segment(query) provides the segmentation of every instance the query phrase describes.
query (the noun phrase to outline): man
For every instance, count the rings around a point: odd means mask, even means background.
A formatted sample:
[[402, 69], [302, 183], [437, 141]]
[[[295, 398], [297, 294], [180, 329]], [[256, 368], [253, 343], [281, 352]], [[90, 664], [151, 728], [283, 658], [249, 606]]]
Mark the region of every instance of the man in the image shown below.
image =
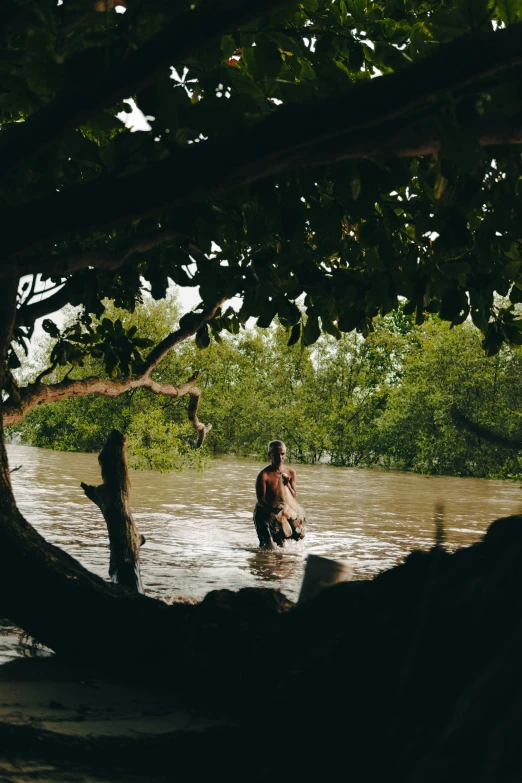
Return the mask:
[[261, 547], [272, 548], [276, 545], [283, 547], [286, 539], [292, 538], [298, 540], [304, 537], [303, 526], [305, 522], [304, 511], [296, 501], [296, 474], [292, 468], [283, 469], [286, 458], [286, 448], [284, 443], [278, 439], [269, 443], [268, 452], [271, 463], [258, 474], [256, 482], [256, 491], [257, 501], [254, 513], [254, 522]]

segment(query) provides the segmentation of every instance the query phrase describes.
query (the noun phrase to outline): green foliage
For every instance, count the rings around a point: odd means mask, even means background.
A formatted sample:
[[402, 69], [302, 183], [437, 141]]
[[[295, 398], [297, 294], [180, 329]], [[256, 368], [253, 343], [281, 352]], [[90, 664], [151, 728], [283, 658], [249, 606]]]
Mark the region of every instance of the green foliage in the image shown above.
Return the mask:
[[[389, 466], [428, 473], [486, 477], [520, 477], [522, 470], [520, 451], [522, 447], [522, 421], [520, 415], [522, 404], [522, 357], [518, 351], [505, 348], [491, 360], [484, 356], [477, 330], [467, 324], [459, 330], [453, 330], [435, 321], [428, 321], [423, 328], [415, 331], [415, 344], [406, 354], [401, 370], [401, 380], [390, 391], [385, 410], [378, 423], [379, 435], [379, 449], [385, 456], [384, 463]], [[500, 438], [487, 438], [474, 426], [470, 429], [461, 422], [462, 414], [473, 424]], [[505, 441], [514, 443], [511, 449]]]
[[43, 328], [50, 336], [59, 338], [51, 351], [50, 360], [52, 364], [61, 366], [84, 367], [86, 357], [102, 360], [104, 370], [108, 377], [127, 376], [138, 371], [143, 363], [143, 357], [139, 350], [154, 345], [154, 340], [140, 336], [136, 324], [126, 330], [120, 317], [115, 320], [104, 316], [100, 321], [96, 321], [88, 314], [84, 314], [61, 333], [50, 319], [43, 321]]
[[[293, 328], [291, 340], [313, 345], [322, 331], [334, 336], [355, 330], [366, 337], [374, 319], [395, 310], [402, 295], [419, 323], [431, 312], [456, 326], [470, 316], [485, 336], [484, 347], [489, 356], [521, 339], [521, 321], [494, 307], [495, 292], [517, 303], [522, 297], [522, 261], [519, 232], [521, 157], [516, 149], [500, 146], [484, 151], [471, 129], [475, 120], [518, 116], [522, 103], [517, 77], [508, 68], [504, 74], [469, 88], [437, 95], [436, 121], [441, 147], [438, 156], [350, 160], [311, 170], [303, 169], [243, 185], [225, 195], [169, 211], [159, 207], [107, 230], [96, 229], [70, 238], [66, 226], [51, 247], [36, 248], [27, 257], [50, 258], [87, 251], [118, 253], [139, 236], [170, 229], [179, 231], [181, 237], [131, 255], [119, 272], [89, 269], [74, 273], [69, 301], [99, 318], [95, 332], [65, 335], [53, 356], [58, 364], [81, 366], [84, 356], [103, 356], [107, 373], [121, 376], [140, 366], [142, 344], [115, 324], [104, 332], [103, 301], [107, 298], [131, 312], [140, 300], [144, 280], [157, 300], [165, 296], [170, 282], [199, 286], [203, 301], [209, 305], [221, 296], [242, 296], [241, 314], [221, 313], [197, 335], [200, 348], [224, 331], [234, 333], [252, 316], [265, 328], [276, 318]], [[0, 190], [3, 208], [85, 187], [87, 210], [92, 204], [90, 188], [99, 183], [101, 200], [106, 180], [184, 157], [191, 144], [224, 143], [234, 150], [246, 131], [285, 110], [310, 108], [302, 123], [313, 122], [316, 100], [346, 92], [346, 111], [350, 111], [351, 89], [378, 74], [402, 73], [452, 41], [493, 29], [494, 24], [514, 25], [522, 16], [520, 0], [316, 0], [284, 7], [238, 29], [232, 29], [181, 62], [172, 62], [179, 77], [172, 79], [168, 68], [134, 97], [146, 115], [154, 117], [150, 133], [130, 133], [114, 116], [119, 105], [98, 112], [50, 143], [44, 152], [15, 169]], [[100, 68], [109, 70], [186, 13], [186, 3], [133, 1], [124, 15], [94, 12], [91, 0], [58, 5], [52, 0], [29, 4], [20, 0], [8, 0], [1, 65], [0, 122], [2, 134], [16, 141], [20, 123], [67, 91], [78, 92]], [[208, 255], [215, 241], [219, 247], [212, 259], [198, 259], [194, 276], [186, 273], [188, 240]], [[301, 329], [294, 302], [305, 294], [305, 318]], [[420, 119], [416, 109], [410, 108], [412, 126]], [[298, 127], [288, 145], [299, 145]], [[22, 326], [16, 336], [23, 342]]]
[[[187, 420], [187, 398], [159, 398], [142, 389], [136, 389], [117, 398], [90, 396], [66, 399], [61, 402], [42, 406], [27, 416], [18, 429], [26, 441], [38, 446], [68, 451], [100, 452], [111, 430], [116, 428], [128, 435], [129, 464], [132, 468], [168, 471], [191, 467], [201, 468], [204, 464], [204, 454], [194, 450], [194, 432]], [[63, 334], [75, 334], [78, 341], [84, 333], [89, 340], [96, 335], [118, 334], [122, 336], [142, 334], [141, 343], [156, 343], [171, 332], [179, 317], [179, 308], [175, 294], [170, 290], [165, 301], [155, 302], [149, 298], [131, 314], [106, 303], [106, 315], [100, 323], [90, 319], [86, 326], [71, 312], [66, 326], [61, 333], [48, 330], [48, 334], [57, 341], [43, 341], [28, 373], [22, 380], [29, 381], [56, 356], [58, 347], [64, 344]], [[93, 376], [112, 377], [103, 351], [92, 350], [81, 364], [73, 365], [74, 377], [79, 379]], [[180, 372], [185, 372], [187, 379], [194, 369], [185, 369], [172, 354], [155, 374], [156, 379], [176, 384]], [[60, 381], [63, 374], [60, 367], [46, 379], [51, 382]]]
[[[116, 428], [128, 434], [131, 467], [167, 471], [189, 466], [202, 467], [208, 453], [254, 455], [265, 459], [267, 442], [277, 436], [285, 440], [292, 460], [311, 463], [323, 460], [342, 466], [383, 466], [426, 473], [489, 477], [518, 477], [522, 472], [518, 450], [522, 447], [522, 354], [506, 347], [491, 359], [484, 355], [479, 331], [468, 322], [458, 330], [432, 316], [419, 328], [404, 307], [377, 322], [366, 340], [354, 333], [337, 338], [325, 335], [309, 348], [298, 344], [288, 347], [288, 331], [275, 323], [270, 330], [248, 329], [238, 337], [229, 336], [201, 351], [196, 340], [186, 342], [174, 353], [169, 354], [153, 376], [163, 384], [188, 377], [198, 368], [202, 390], [201, 417], [214, 425], [202, 453], [193, 451], [194, 435], [186, 418], [186, 400], [159, 397], [140, 389], [115, 399], [90, 396], [42, 406], [30, 413], [18, 428], [24, 439], [35, 445], [67, 450], [100, 451], [110, 430]], [[135, 325], [156, 341], [169, 331], [178, 311], [174, 296], [167, 305], [149, 300], [122, 324], [127, 331]], [[101, 359], [90, 359], [84, 367], [74, 371], [77, 376], [101, 372]], [[493, 434], [493, 440], [482, 435], [479, 427]], [[115, 321], [121, 313], [112, 309], [111, 316]]]

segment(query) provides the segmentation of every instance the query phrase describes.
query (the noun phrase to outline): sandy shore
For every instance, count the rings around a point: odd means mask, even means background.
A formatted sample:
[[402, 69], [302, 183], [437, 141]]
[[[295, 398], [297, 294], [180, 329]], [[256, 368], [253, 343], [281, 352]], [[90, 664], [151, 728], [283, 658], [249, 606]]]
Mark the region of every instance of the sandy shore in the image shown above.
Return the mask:
[[[8, 783], [23, 781], [101, 781], [164, 780], [164, 760], [170, 753], [178, 765], [180, 748], [196, 748], [200, 737], [207, 744], [208, 737], [225, 724], [217, 719], [199, 715], [176, 704], [170, 692], [100, 679], [87, 671], [66, 665], [53, 656], [20, 658], [19, 631], [4, 624], [0, 636], [0, 731], [0, 781]], [[152, 750], [156, 762], [148, 768], [143, 759]]]

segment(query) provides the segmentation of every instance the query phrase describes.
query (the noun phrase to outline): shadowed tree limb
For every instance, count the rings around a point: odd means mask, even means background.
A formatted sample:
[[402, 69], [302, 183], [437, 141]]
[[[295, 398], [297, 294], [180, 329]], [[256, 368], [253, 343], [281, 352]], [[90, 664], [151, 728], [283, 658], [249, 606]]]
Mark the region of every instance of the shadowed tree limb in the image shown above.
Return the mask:
[[[173, 230], [156, 232], [152, 235], [134, 239], [126, 244], [118, 251], [101, 250], [85, 251], [81, 253], [64, 255], [54, 259], [51, 255], [46, 271], [48, 275], [67, 274], [91, 268], [100, 268], [106, 271], [117, 271], [133, 254], [146, 252], [162, 244], [174, 242], [189, 256], [201, 265], [210, 259], [189, 239], [181, 233]], [[32, 303], [29, 297], [17, 310], [16, 326], [32, 326], [36, 320], [60, 309], [70, 303], [72, 294], [83, 286], [83, 282], [73, 278], [65, 279], [61, 286], [55, 286], [57, 290], [51, 295]], [[26, 270], [32, 269], [36, 273], [37, 268], [41, 263], [41, 259], [35, 258], [21, 263], [20, 268], [20, 275], [30, 273]]]
[[[456, 95], [484, 88], [486, 83], [507, 78], [522, 67], [522, 22], [504, 29], [461, 38], [440, 48], [435, 54], [396, 73], [361, 82], [342, 94], [306, 105], [284, 107], [234, 141], [193, 145], [182, 154], [148, 166], [139, 172], [120, 178], [106, 178], [55, 194], [43, 200], [14, 208], [6, 214], [3, 242], [5, 257], [0, 266], [0, 277], [19, 275], [21, 262], [15, 254], [26, 248], [64, 236], [64, 224], [70, 233], [113, 226], [182, 204], [195, 203], [232, 191], [243, 184], [303, 167], [374, 155], [411, 156], [436, 152], [440, 145], [435, 119], [449, 91]], [[491, 118], [486, 115], [468, 127], [478, 137], [481, 145], [522, 142], [522, 118]]]
[[[114, 180], [104, 179], [52, 195], [44, 200], [29, 203], [6, 212], [3, 247], [5, 255], [0, 260], [0, 279], [19, 276], [37, 270], [46, 275], [63, 273], [65, 261], [43, 260], [39, 255], [27, 260], [22, 252], [36, 245], [72, 234], [118, 226], [163, 211], [221, 196], [245, 184], [308, 166], [317, 166], [345, 160], [376, 156], [411, 157], [436, 153], [440, 148], [440, 140], [434, 122], [407, 117], [367, 129], [359, 129], [328, 141], [322, 139], [308, 147], [284, 146], [284, 137], [293, 134], [293, 128], [279, 131], [275, 126], [267, 129], [263, 139], [256, 128], [243, 139], [245, 146], [207, 143], [193, 146], [174, 160], [165, 160], [147, 167], [138, 173]], [[522, 143], [522, 116], [503, 119], [481, 119], [468, 127], [482, 145]], [[89, 266], [115, 270], [124, 260], [89, 251], [71, 259], [69, 270], [80, 270]], [[274, 144], [267, 149], [270, 140]]]
[[[164, 243], [175, 241], [181, 244], [186, 239], [180, 232], [171, 230], [163, 230], [150, 235], [134, 238], [126, 243], [117, 251], [105, 249], [94, 249], [71, 254], [49, 255], [45, 270], [47, 275], [66, 275], [92, 267], [108, 271], [115, 271], [133, 255], [137, 253], [144, 253]], [[42, 260], [37, 258], [24, 259], [20, 258], [17, 263], [18, 276], [35, 273], [41, 270]]]
[[0, 177], [19, 163], [44, 149], [68, 131], [76, 128], [98, 112], [109, 107], [149, 86], [164, 71], [202, 49], [212, 41], [229, 31], [287, 4], [288, 0], [204, 0], [196, 6], [192, 6], [127, 58], [91, 74], [83, 81], [58, 95], [56, 99], [32, 115], [23, 123], [3, 133], [0, 145]]
[[513, 438], [506, 436], [500, 434], [487, 427], [478, 424], [472, 421], [463, 413], [453, 406], [450, 412], [453, 419], [456, 423], [464, 427], [465, 429], [483, 439], [503, 447], [517, 451], [522, 450], [522, 440], [518, 438]]
[[51, 295], [37, 301], [24, 304], [17, 310], [16, 322], [16, 326], [21, 326], [30, 327], [40, 318], [57, 311], [61, 309], [70, 303], [71, 290], [76, 282], [71, 279], [64, 282], [61, 288]]

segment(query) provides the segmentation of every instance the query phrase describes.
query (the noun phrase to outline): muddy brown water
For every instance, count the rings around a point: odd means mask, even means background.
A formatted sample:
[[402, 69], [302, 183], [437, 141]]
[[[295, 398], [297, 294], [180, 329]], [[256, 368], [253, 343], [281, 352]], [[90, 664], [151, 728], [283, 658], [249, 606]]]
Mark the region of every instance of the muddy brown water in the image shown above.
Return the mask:
[[[522, 491], [516, 482], [424, 476], [375, 470], [296, 465], [298, 498], [307, 511], [308, 523], [305, 541], [291, 545], [284, 552], [260, 552], [252, 520], [255, 478], [262, 465], [254, 460], [228, 457], [213, 460], [205, 471], [164, 474], [153, 472], [131, 472], [131, 501], [136, 524], [148, 541], [141, 551], [143, 583], [150, 595], [179, 595], [200, 598], [213, 589], [264, 586], [279, 588], [294, 600], [298, 594], [307, 553], [352, 561], [356, 578], [366, 578], [400, 561], [413, 547], [427, 548], [433, 543], [435, 506], [444, 504], [447, 543], [451, 548], [472, 543], [484, 532], [490, 522], [498, 516], [522, 512]], [[109, 560], [108, 537], [100, 511], [84, 495], [79, 482], [100, 483], [99, 468], [95, 454], [66, 453], [12, 444], [8, 449], [11, 467], [22, 465], [12, 476], [15, 495], [22, 513], [47, 539], [70, 553], [96, 574], [107, 577]]]

